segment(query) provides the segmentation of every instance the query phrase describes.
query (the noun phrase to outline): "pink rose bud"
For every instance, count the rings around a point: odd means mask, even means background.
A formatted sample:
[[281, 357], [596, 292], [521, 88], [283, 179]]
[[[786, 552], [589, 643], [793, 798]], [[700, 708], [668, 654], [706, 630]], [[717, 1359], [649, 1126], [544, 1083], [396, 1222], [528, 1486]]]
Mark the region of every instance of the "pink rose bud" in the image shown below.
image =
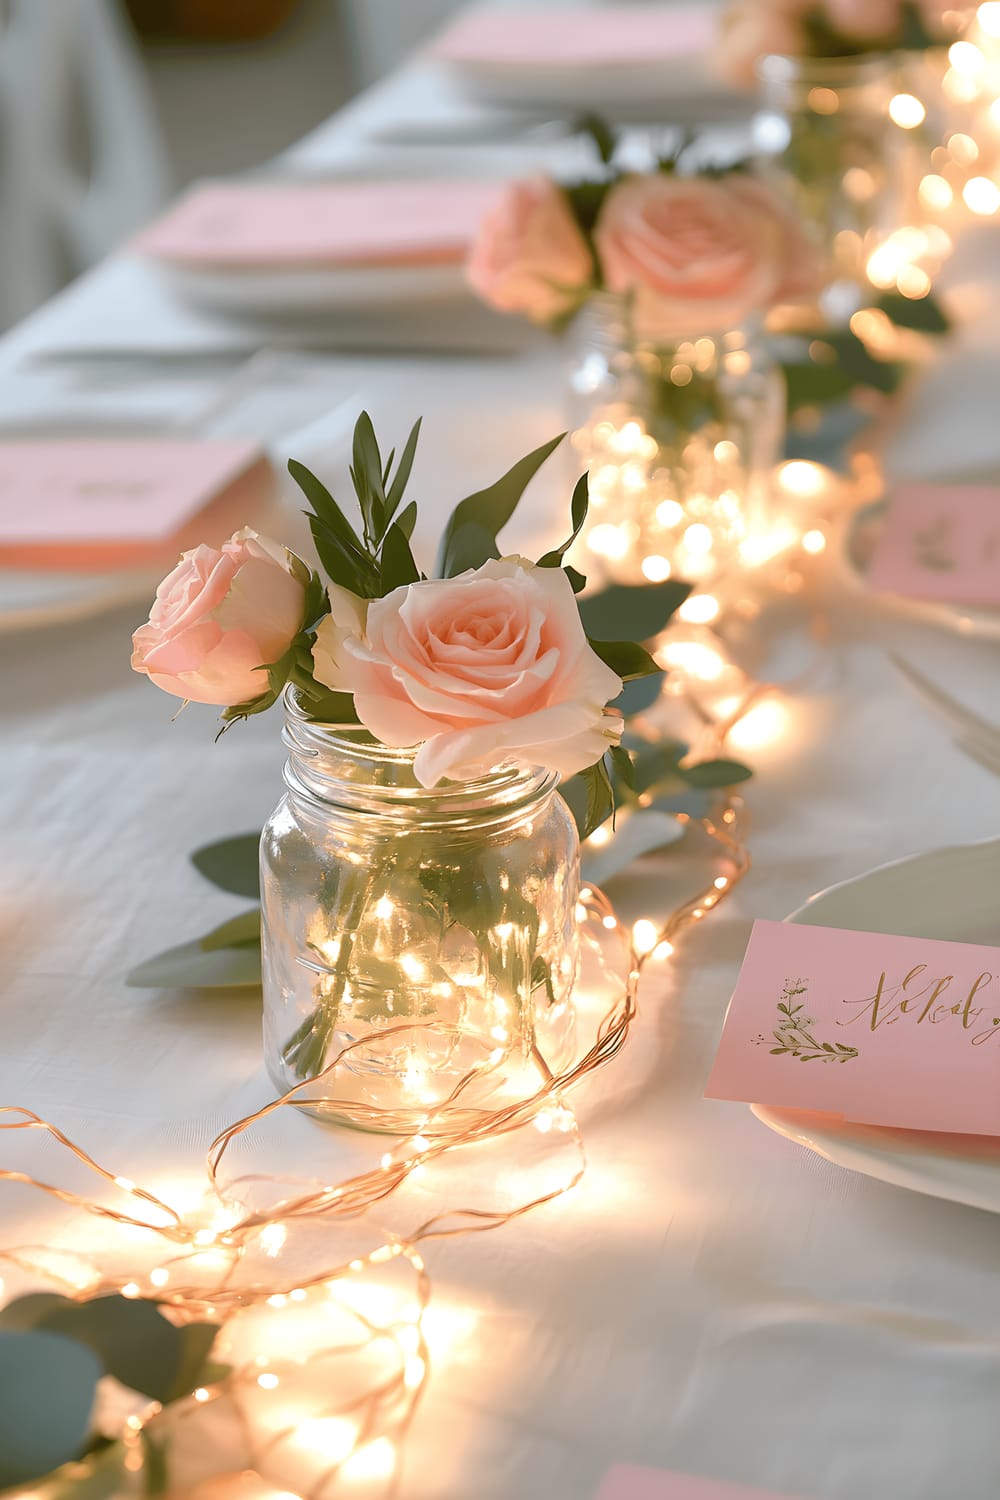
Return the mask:
[[826, 17], [831, 27], [845, 37], [867, 41], [891, 36], [898, 30], [902, 19], [900, 0], [825, 0]]
[[484, 220], [466, 268], [470, 284], [483, 300], [502, 311], [522, 313], [537, 322], [549, 322], [576, 308], [593, 282], [593, 259], [572, 214], [565, 194], [558, 186], [544, 178], [512, 183], [497, 206]]
[[803, 291], [803, 270], [807, 284], [815, 281], [815, 258], [791, 213], [764, 185], [740, 172], [716, 180], [663, 174], [627, 178], [610, 190], [594, 234], [608, 287], [612, 291], [635, 294], [637, 331], [665, 339], [689, 338], [739, 328], [746, 318]]
[[[281, 658], [302, 626], [305, 594], [303, 580], [293, 572], [293, 557], [285, 548], [245, 527], [218, 549], [203, 545], [183, 554], [179, 563], [159, 586], [148, 622], [133, 633], [132, 668], [147, 675], [156, 686], [182, 699], [231, 707], [257, 697], [269, 687], [265, 666]], [[305, 566], [294, 559], [303, 575]]]
[[804, 52], [805, 36], [801, 23], [802, 5], [781, 4], [776, 0], [744, 0], [743, 4], [735, 7], [723, 18], [715, 63], [719, 75], [736, 87], [751, 89], [757, 82], [756, 63], [766, 55], [798, 56]]
[[444, 778], [465, 779], [507, 762], [545, 767], [567, 777], [596, 762], [621, 737], [622, 717], [604, 706], [621, 692], [621, 679], [599, 659], [587, 640], [569, 580], [560, 569], [539, 567], [520, 558], [505, 558], [449, 579], [416, 582], [368, 603], [366, 615], [359, 601], [338, 600], [333, 625], [319, 631], [314, 651], [314, 674], [324, 685], [353, 693], [358, 718], [381, 743], [394, 747], [420, 746], [413, 769], [421, 785], [432, 786]]

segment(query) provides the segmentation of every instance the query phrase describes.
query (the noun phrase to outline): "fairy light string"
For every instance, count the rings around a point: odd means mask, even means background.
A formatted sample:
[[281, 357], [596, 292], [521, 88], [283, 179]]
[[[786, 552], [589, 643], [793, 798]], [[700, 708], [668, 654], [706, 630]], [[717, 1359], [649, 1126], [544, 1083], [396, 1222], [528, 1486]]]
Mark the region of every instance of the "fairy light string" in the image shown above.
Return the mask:
[[[417, 1134], [397, 1130], [393, 1116], [352, 1101], [332, 1100], [339, 1068], [365, 1037], [344, 1048], [317, 1078], [305, 1081], [223, 1130], [209, 1148], [205, 1178], [214, 1211], [186, 1214], [159, 1195], [104, 1166], [51, 1122], [24, 1106], [0, 1106], [0, 1130], [41, 1134], [129, 1203], [124, 1209], [12, 1168], [0, 1168], [0, 1182], [31, 1187], [62, 1205], [117, 1227], [130, 1257], [139, 1230], [171, 1252], [143, 1271], [113, 1274], [100, 1268], [100, 1252], [54, 1252], [14, 1246], [0, 1249], [0, 1263], [47, 1282], [78, 1302], [113, 1292], [156, 1299], [170, 1318], [182, 1322], [212, 1317], [221, 1324], [214, 1355], [232, 1360], [228, 1374], [162, 1411], [155, 1402], [123, 1432], [126, 1470], [141, 1470], [145, 1427], [181, 1452], [176, 1440], [210, 1411], [226, 1411], [243, 1447], [236, 1466], [307, 1500], [325, 1500], [344, 1481], [397, 1483], [399, 1453], [426, 1385], [431, 1358], [424, 1320], [432, 1295], [422, 1250], [430, 1242], [496, 1230], [565, 1195], [582, 1181], [587, 1167], [582, 1131], [568, 1100], [576, 1088], [619, 1055], [637, 1018], [639, 982], [650, 962], [670, 957], [682, 935], [725, 901], [750, 868], [742, 802], [731, 796], [713, 818], [680, 817], [686, 827], [706, 835], [717, 873], [660, 922], [624, 923], [603, 891], [585, 887], [576, 912], [591, 962], [614, 993], [578, 1058], [556, 1075], [535, 1049], [532, 1086], [511, 1101], [478, 1104], [467, 1097], [477, 1072], [468, 1073], [429, 1114]], [[378, 1164], [338, 1182], [302, 1188], [276, 1203], [257, 1206], [245, 1200], [246, 1178], [224, 1179], [231, 1148], [281, 1111], [318, 1098], [360, 1126], [378, 1126], [384, 1138], [372, 1137]], [[410, 1229], [380, 1231], [373, 1246], [355, 1254], [352, 1237], [372, 1237], [368, 1215], [401, 1200], [413, 1175], [503, 1139], [524, 1143], [510, 1150], [514, 1170], [558, 1166], [556, 1177], [526, 1189], [511, 1203], [436, 1209]], [[309, 1267], [300, 1267], [296, 1234], [322, 1226], [322, 1251], [311, 1248]], [[311, 1339], [305, 1356], [297, 1332], [288, 1353], [272, 1352], [280, 1331], [300, 1325]], [[438, 1021], [402, 1024], [387, 1035], [426, 1028], [449, 1029]], [[234, 1473], [207, 1458], [206, 1480]], [[283, 1189], [283, 1179], [263, 1176], [258, 1181]]]

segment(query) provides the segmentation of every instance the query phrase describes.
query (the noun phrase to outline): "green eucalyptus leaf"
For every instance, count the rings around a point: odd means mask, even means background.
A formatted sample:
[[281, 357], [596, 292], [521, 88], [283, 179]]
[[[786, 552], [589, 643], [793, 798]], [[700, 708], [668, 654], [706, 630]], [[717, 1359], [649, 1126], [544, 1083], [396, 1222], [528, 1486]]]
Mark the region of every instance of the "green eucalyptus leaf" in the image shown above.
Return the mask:
[[836, 471], [850, 474], [852, 444], [863, 430], [871, 425], [872, 416], [849, 401], [842, 401], [820, 409], [819, 424], [799, 425], [793, 420], [787, 427], [784, 452], [785, 460], [798, 459], [823, 464]]
[[[438, 577], [451, 577], [469, 567], [477, 567], [490, 558], [498, 555], [496, 538], [510, 520], [530, 480], [563, 439], [564, 432], [520, 460], [491, 486], [460, 501], [447, 523], [440, 547], [436, 570]], [[470, 537], [466, 536], [462, 548], [457, 553], [456, 544], [459, 535], [471, 525], [490, 539], [490, 549], [484, 549], [476, 561], [470, 561]]]
[[635, 791], [636, 787], [635, 770], [632, 759], [626, 748], [620, 745], [616, 745], [611, 747], [608, 753], [610, 757], [613, 771], [617, 779], [627, 788], [631, 791]]
[[753, 773], [748, 767], [738, 762], [726, 759], [717, 759], [686, 767], [679, 767], [677, 774], [690, 786], [700, 789], [716, 789], [729, 787], [750, 779]]
[[571, 504], [571, 514], [572, 532], [568, 539], [557, 548], [549, 551], [538, 560], [538, 566], [553, 568], [561, 567], [565, 556], [578, 537], [587, 517], [589, 502], [588, 477], [586, 472], [578, 481], [573, 493]]
[[383, 485], [383, 465], [371, 418], [366, 411], [361, 411], [355, 426], [353, 440], [353, 462], [351, 473], [365, 525], [366, 534], [373, 543], [381, 536], [385, 524], [386, 501]]
[[244, 946], [205, 950], [199, 938], [168, 949], [138, 965], [125, 977], [129, 987], [167, 989], [196, 988], [243, 988], [259, 986], [261, 982], [261, 964], [259, 947]]
[[626, 636], [635, 641], [644, 641], [656, 636], [666, 625], [675, 611], [691, 593], [691, 584], [668, 579], [664, 583], [634, 586], [615, 584], [600, 592], [579, 601], [580, 613], [587, 635], [593, 639], [610, 639]]
[[900, 292], [888, 291], [880, 295], [875, 305], [898, 327], [935, 335], [942, 335], [949, 332], [952, 325], [941, 303], [932, 295], [917, 299], [906, 298]]
[[407, 540], [411, 540], [417, 516], [417, 505], [416, 501], [410, 501], [399, 514], [396, 519], [396, 524]]
[[644, 647], [633, 641], [612, 641], [591, 639], [590, 644], [596, 655], [621, 677], [624, 682], [654, 674], [662, 674], [663, 670]]
[[201, 1374], [218, 1331], [215, 1324], [191, 1324], [178, 1328], [164, 1317], [155, 1301], [109, 1295], [82, 1302], [41, 1294], [22, 1299], [13, 1305], [23, 1327], [28, 1319], [35, 1331], [59, 1335], [94, 1352], [103, 1370], [124, 1385], [165, 1404], [189, 1393], [200, 1381]]
[[26, 1484], [81, 1456], [87, 1445], [97, 1384], [103, 1372], [100, 1360], [85, 1345], [51, 1331], [26, 1331], [4, 1328], [0, 1334], [0, 1487]]
[[408, 539], [398, 523], [393, 522], [386, 532], [381, 551], [382, 584], [386, 594], [394, 589], [414, 583], [420, 579], [420, 573], [414, 560]]
[[587, 582], [587, 577], [570, 565], [564, 565], [563, 570], [570, 582], [574, 594], [579, 595], [585, 589]]
[[[419, 437], [422, 419], [418, 419], [412, 428], [399, 460], [395, 475], [392, 479], [386, 494], [386, 521], [390, 520], [395, 514], [401, 502], [410, 477]], [[412, 522], [405, 534], [409, 537], [412, 531]], [[416, 507], [413, 503], [414, 515]]]
[[581, 839], [585, 839], [614, 813], [614, 791], [605, 763], [603, 759], [565, 781], [559, 789], [576, 822]]
[[622, 815], [610, 841], [597, 848], [584, 841], [581, 852], [581, 877], [587, 883], [601, 886], [641, 857], [683, 838], [683, 827], [671, 813], [650, 809], [632, 808]]
[[201, 847], [190, 856], [193, 864], [202, 876], [217, 887], [230, 893], [250, 899], [259, 899], [259, 853], [260, 831], [231, 837]]
[[625, 683], [622, 693], [614, 701], [612, 706], [622, 714], [626, 721], [649, 708], [659, 699], [663, 688], [662, 677], [650, 674], [645, 677], [637, 678]]
[[204, 952], [210, 952], [220, 949], [250, 947], [260, 946], [260, 909], [256, 908], [224, 922], [200, 939], [201, 946]]
[[297, 460], [291, 458], [288, 462], [288, 471], [304, 494], [311, 507], [311, 519], [318, 520], [347, 556], [353, 557], [359, 566], [370, 562], [353, 527], [327, 488], [313, 473]]

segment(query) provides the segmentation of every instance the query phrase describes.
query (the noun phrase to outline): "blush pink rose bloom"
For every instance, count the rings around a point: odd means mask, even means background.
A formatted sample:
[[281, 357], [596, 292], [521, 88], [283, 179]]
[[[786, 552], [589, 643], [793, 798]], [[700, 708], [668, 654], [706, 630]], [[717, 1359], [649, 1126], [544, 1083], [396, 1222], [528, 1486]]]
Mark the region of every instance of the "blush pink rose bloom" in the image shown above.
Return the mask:
[[511, 184], [491, 213], [485, 216], [466, 268], [468, 282], [483, 300], [501, 311], [523, 313], [536, 322], [548, 323], [576, 308], [593, 282], [593, 261], [586, 242], [574, 219], [564, 192], [554, 183], [542, 177]]
[[244, 527], [218, 550], [204, 544], [184, 554], [176, 567], [159, 585], [148, 623], [134, 632], [131, 665], [164, 691], [186, 700], [226, 706], [243, 703], [266, 691], [269, 682], [262, 667], [281, 658], [303, 625], [305, 586], [293, 570], [293, 557], [284, 547]]
[[588, 643], [569, 581], [560, 569], [541, 568], [518, 557], [492, 561], [451, 579], [416, 582], [368, 604], [362, 632], [350, 634], [351, 621], [365, 605], [341, 600], [319, 628], [313, 654], [315, 678], [331, 688], [352, 693], [358, 717], [378, 741], [393, 747], [419, 746], [413, 769], [420, 783], [429, 788], [444, 778], [465, 779], [504, 763], [547, 767], [567, 777], [596, 762], [621, 737], [622, 717], [604, 706], [621, 692], [622, 680], [600, 660]]
[[610, 190], [594, 232], [607, 284], [611, 291], [634, 294], [637, 331], [664, 338], [685, 338], [738, 328], [747, 316], [814, 290], [821, 284], [818, 258], [791, 211], [766, 185], [740, 172], [718, 179], [686, 178], [664, 173], [627, 178]]
[[769, 0], [765, 4], [750, 1], [735, 7], [723, 17], [715, 62], [716, 72], [736, 88], [753, 89], [757, 83], [756, 66], [759, 59], [770, 54], [796, 56], [803, 54], [805, 35], [801, 23], [802, 5]]
[[901, 0], [825, 0], [824, 8], [829, 25], [845, 37], [866, 41], [892, 36], [898, 29], [902, 20], [902, 9]]

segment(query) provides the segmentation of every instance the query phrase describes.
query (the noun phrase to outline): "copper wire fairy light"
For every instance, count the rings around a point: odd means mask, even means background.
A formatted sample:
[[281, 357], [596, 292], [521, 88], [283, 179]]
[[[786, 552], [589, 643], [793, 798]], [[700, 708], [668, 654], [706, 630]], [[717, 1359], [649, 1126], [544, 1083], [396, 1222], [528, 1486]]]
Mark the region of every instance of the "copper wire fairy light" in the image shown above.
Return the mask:
[[[171, 1245], [172, 1255], [144, 1274], [104, 1276], [95, 1263], [91, 1279], [62, 1276], [23, 1248], [0, 1249], [0, 1261], [62, 1283], [59, 1289], [80, 1302], [113, 1291], [156, 1298], [170, 1317], [183, 1321], [212, 1315], [232, 1334], [243, 1317], [267, 1310], [267, 1318], [286, 1317], [302, 1306], [334, 1304], [362, 1329], [363, 1343], [336, 1341], [291, 1362], [259, 1354], [161, 1414], [166, 1431], [173, 1433], [217, 1402], [228, 1401], [243, 1434], [249, 1465], [265, 1480], [279, 1479], [284, 1449], [313, 1435], [321, 1467], [299, 1491], [307, 1500], [323, 1500], [366, 1454], [367, 1472], [393, 1478], [396, 1450], [405, 1437], [425, 1387], [431, 1359], [423, 1323], [432, 1292], [421, 1249], [426, 1242], [497, 1229], [570, 1192], [586, 1175], [583, 1135], [567, 1100], [573, 1090], [620, 1053], [636, 1020], [639, 983], [646, 965], [673, 954], [679, 936], [724, 901], [750, 868], [741, 801], [730, 797], [716, 818], [679, 817], [684, 826], [702, 828], [726, 868], [637, 943], [603, 892], [591, 887], [581, 893], [580, 924], [593, 939], [605, 975], [614, 974], [618, 993], [599, 1021], [587, 1050], [559, 1074], [553, 1074], [536, 1047], [532, 1060], [538, 1080], [525, 1096], [488, 1107], [464, 1099], [476, 1073], [465, 1075], [441, 1104], [433, 1105], [417, 1136], [395, 1129], [392, 1115], [354, 1102], [336, 1105], [355, 1122], [401, 1137], [370, 1170], [260, 1209], [236, 1203], [219, 1176], [232, 1143], [280, 1110], [307, 1101], [319, 1087], [325, 1102], [341, 1061], [367, 1038], [344, 1048], [322, 1072], [222, 1130], [208, 1150], [207, 1180], [220, 1213], [212, 1225], [185, 1215], [158, 1196], [99, 1163], [49, 1121], [20, 1106], [0, 1106], [0, 1129], [42, 1131], [104, 1183], [125, 1194], [136, 1207], [121, 1210], [13, 1169], [0, 1169], [0, 1182], [27, 1184], [64, 1204], [131, 1231], [144, 1229]], [[394, 1197], [415, 1172], [460, 1150], [516, 1135], [533, 1125], [552, 1147], [571, 1147], [573, 1163], [554, 1185], [528, 1195], [511, 1207], [440, 1208], [405, 1234], [383, 1233], [368, 1253], [350, 1256], [333, 1235], [331, 1258], [305, 1275], [282, 1258], [287, 1232], [302, 1223], [346, 1228]], [[289, 1372], [320, 1372], [328, 1363], [385, 1345], [393, 1357], [391, 1368], [341, 1402], [297, 1415], [271, 1429], [257, 1421], [251, 1405], [283, 1390]], [[360, 1275], [404, 1268], [412, 1284], [404, 1314], [381, 1321], [343, 1299]], [[125, 1434], [127, 1467], [141, 1467], [141, 1423]], [[602, 944], [616, 943], [619, 961], [613, 967]], [[402, 1023], [396, 1033], [445, 1023]]]

